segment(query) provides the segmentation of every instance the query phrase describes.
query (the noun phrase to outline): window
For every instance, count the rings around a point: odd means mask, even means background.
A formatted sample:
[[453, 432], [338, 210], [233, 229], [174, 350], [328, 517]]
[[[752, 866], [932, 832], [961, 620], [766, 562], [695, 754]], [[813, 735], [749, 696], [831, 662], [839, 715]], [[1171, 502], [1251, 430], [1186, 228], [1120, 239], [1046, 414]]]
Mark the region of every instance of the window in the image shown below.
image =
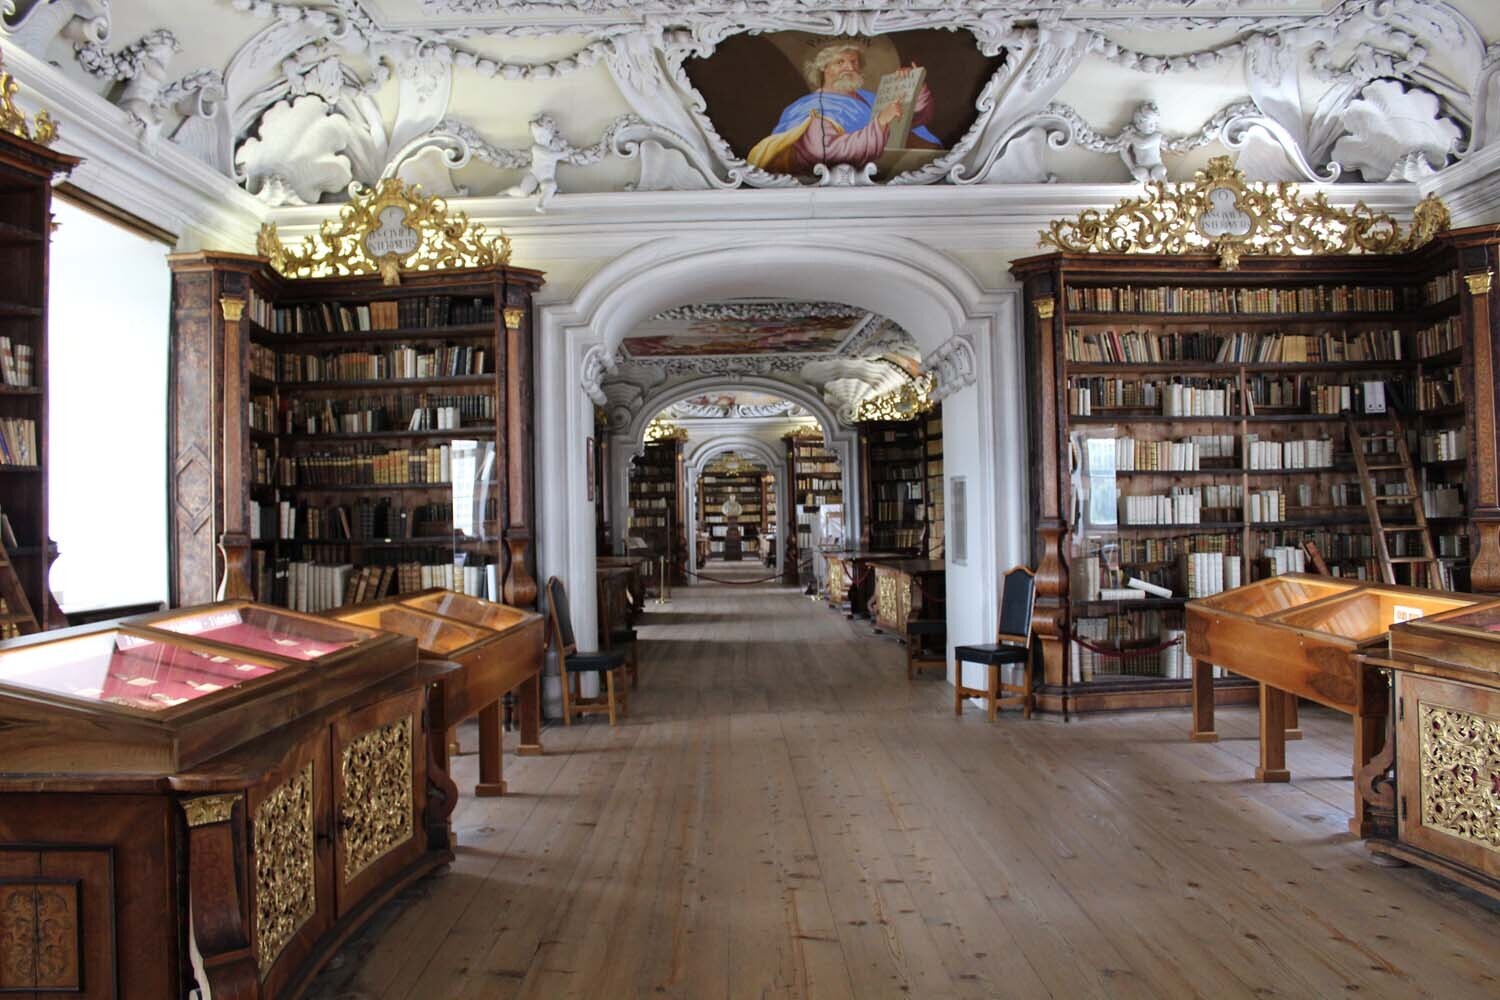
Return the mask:
[[164, 245], [64, 201], [54, 200], [54, 213], [60, 227], [53, 235], [50, 263], [47, 367], [50, 531], [61, 552], [50, 577], [53, 594], [66, 613], [167, 599], [166, 449], [170, 279]]

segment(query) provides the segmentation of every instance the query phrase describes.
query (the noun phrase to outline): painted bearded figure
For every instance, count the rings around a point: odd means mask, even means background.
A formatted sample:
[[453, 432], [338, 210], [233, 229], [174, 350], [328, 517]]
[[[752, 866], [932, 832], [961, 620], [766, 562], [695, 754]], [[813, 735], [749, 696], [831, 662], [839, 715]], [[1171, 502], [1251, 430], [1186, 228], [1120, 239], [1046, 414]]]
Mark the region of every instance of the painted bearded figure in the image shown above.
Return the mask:
[[[842, 41], [822, 47], [804, 64], [804, 74], [811, 92], [785, 108], [771, 135], [757, 143], [748, 156], [750, 164], [773, 173], [808, 174], [817, 163], [861, 165], [876, 161], [886, 149], [889, 125], [902, 113], [897, 101], [876, 109], [876, 93], [864, 88], [863, 44]], [[925, 82], [917, 93], [910, 135], [940, 149], [941, 143], [926, 127], [933, 113], [933, 98]], [[916, 66], [901, 68], [901, 74], [911, 73]]]

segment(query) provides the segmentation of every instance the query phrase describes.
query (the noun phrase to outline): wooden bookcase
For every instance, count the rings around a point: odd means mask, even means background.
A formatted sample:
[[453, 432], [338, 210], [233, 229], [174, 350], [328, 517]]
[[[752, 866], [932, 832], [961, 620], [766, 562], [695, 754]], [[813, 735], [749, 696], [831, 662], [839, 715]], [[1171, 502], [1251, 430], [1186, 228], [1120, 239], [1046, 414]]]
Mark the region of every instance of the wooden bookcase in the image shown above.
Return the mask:
[[844, 504], [842, 469], [836, 454], [827, 448], [821, 435], [805, 435], [792, 434], [785, 437], [787, 460], [788, 496], [787, 539], [783, 542], [784, 552], [783, 581], [790, 583], [798, 583], [800, 562], [803, 555], [812, 553], [818, 507]]
[[673, 582], [685, 585], [686, 531], [685, 520], [686, 496], [683, 471], [681, 441], [670, 439], [646, 443], [643, 454], [633, 461], [629, 482], [630, 524], [627, 534], [644, 539], [654, 559], [666, 556], [671, 564]]
[[762, 516], [760, 529], [762, 541], [762, 562], [769, 567], [775, 564], [775, 541], [777, 530], [777, 502], [774, 473], [765, 469], [760, 475]]
[[[273, 272], [262, 257], [198, 253], [173, 256], [172, 412], [169, 423], [173, 605], [211, 600], [217, 593], [314, 608], [436, 585], [472, 590], [494, 581], [504, 602], [523, 607], [535, 604], [532, 390], [530, 307], [541, 273], [502, 266], [405, 274], [400, 286], [385, 286], [378, 276], [288, 280]], [[494, 445], [492, 484], [475, 500], [481, 523], [459, 538], [453, 531], [451, 476], [456, 439]]]
[[751, 548], [750, 543], [761, 538], [764, 512], [762, 477], [762, 467], [747, 465], [742, 462], [741, 467], [732, 473], [711, 465], [700, 479], [701, 494], [699, 510], [702, 524], [709, 536], [709, 558], [723, 558], [725, 554], [725, 539], [728, 525], [726, 516], [722, 512], [723, 505], [732, 497], [740, 503], [742, 510], [738, 520], [741, 536], [742, 551]]
[[[1370, 524], [1359, 494], [1343, 409], [1351, 407], [1363, 432], [1380, 433], [1385, 418], [1364, 415], [1364, 397], [1382, 393], [1407, 430], [1423, 491], [1449, 490], [1423, 497], [1448, 580], [1455, 589], [1500, 589], [1494, 473], [1494, 335], [1488, 288], [1496, 262], [1497, 229], [1488, 227], [1446, 234], [1419, 251], [1399, 256], [1245, 257], [1237, 271], [1223, 271], [1214, 258], [1056, 253], [1015, 262], [1012, 268], [1025, 287], [1032, 448], [1033, 558], [1038, 570], [1037, 628], [1046, 658], [1042, 708], [1065, 711], [1188, 704], [1190, 670], [1179, 643], [1185, 597], [1206, 594], [1240, 583], [1296, 568], [1295, 551], [1314, 540], [1336, 574], [1378, 578], [1369, 553]], [[1122, 588], [1131, 576], [1172, 590], [1171, 598], [1102, 600], [1099, 590]], [[1254, 688], [1229, 675], [1218, 682], [1220, 701], [1254, 697]], [[1210, 391], [1191, 395], [1174, 385]]]
[[915, 420], [865, 423], [860, 427], [863, 485], [862, 547], [876, 551], [917, 553], [922, 546], [926, 517], [924, 508], [926, 431], [924, 417]]
[[944, 472], [943, 451], [943, 425], [941, 404], [924, 416], [924, 460], [926, 539], [925, 558], [933, 560], [942, 560], [945, 553]]
[[[47, 318], [52, 185], [55, 177], [69, 173], [80, 161], [8, 132], [0, 132], [0, 275], [0, 355], [3, 359], [3, 376], [0, 380], [0, 420], [5, 421], [4, 446], [0, 453], [0, 508], [12, 524], [17, 544], [6, 549], [37, 625], [44, 629], [67, 624], [48, 589], [48, 573], [57, 553], [48, 528], [48, 485]], [[32, 632], [31, 619], [12, 606], [0, 618], [6, 631]]]

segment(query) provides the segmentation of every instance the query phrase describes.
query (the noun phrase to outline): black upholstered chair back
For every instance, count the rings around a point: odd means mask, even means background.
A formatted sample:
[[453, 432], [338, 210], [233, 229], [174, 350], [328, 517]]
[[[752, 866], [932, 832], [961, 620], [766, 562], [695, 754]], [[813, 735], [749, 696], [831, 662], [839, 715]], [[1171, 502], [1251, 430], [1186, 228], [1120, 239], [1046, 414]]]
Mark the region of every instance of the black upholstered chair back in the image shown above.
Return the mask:
[[576, 645], [566, 590], [561, 580], [554, 576], [548, 579], [547, 585], [548, 601], [557, 622], [563, 647], [571, 647]]
[[1014, 636], [1029, 639], [1035, 592], [1035, 579], [1031, 571], [1021, 566], [1016, 566], [1004, 573], [1000, 609], [999, 633], [1004, 636]]

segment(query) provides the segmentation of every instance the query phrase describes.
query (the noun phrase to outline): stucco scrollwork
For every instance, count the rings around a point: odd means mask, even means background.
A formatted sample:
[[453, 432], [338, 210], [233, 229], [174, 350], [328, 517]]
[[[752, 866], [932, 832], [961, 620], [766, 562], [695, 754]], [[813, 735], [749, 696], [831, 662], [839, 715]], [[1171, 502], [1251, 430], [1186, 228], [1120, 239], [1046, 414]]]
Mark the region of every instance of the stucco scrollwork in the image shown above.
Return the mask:
[[958, 334], [947, 340], [923, 360], [922, 367], [931, 377], [930, 399], [937, 402], [976, 382], [977, 365], [972, 343], [968, 337]]

